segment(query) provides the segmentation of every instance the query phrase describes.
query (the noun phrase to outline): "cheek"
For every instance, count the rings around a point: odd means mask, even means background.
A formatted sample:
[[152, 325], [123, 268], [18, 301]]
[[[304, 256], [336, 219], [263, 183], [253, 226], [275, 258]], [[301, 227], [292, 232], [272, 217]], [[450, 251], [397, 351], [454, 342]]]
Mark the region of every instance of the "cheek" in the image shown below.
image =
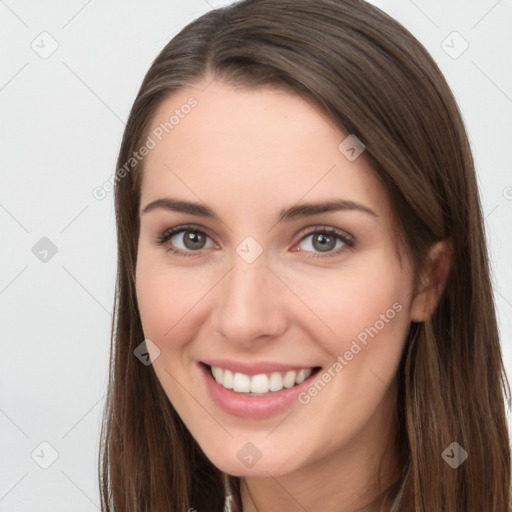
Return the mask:
[[[326, 277], [321, 281], [316, 280], [315, 287], [309, 287], [309, 292], [303, 289], [303, 295], [308, 297], [308, 302], [317, 316], [310, 325], [315, 324], [315, 329], [311, 328], [311, 336], [316, 330], [316, 339], [321, 340], [325, 350], [334, 358], [348, 351], [359, 354], [357, 358], [361, 364], [366, 357], [380, 357], [383, 352], [391, 354], [395, 345], [398, 353], [409, 328], [408, 314], [410, 299], [410, 277], [392, 258], [381, 257], [368, 264], [343, 269]], [[362, 349], [367, 348], [372, 344], [378, 348], [371, 351], [358, 350], [357, 345]], [[378, 345], [376, 341], [383, 342]]]
[[156, 252], [139, 247], [139, 252], [136, 270], [136, 292], [139, 311], [145, 339], [151, 340], [160, 350], [159, 356], [152, 361], [153, 368], [169, 399], [176, 407], [183, 408], [186, 401], [180, 387], [176, 382], [183, 382], [185, 375], [185, 361], [187, 341], [190, 336], [190, 326], [187, 315], [198, 301], [198, 291], [195, 286], [185, 279], [183, 274], [167, 265], [161, 256], [155, 255]]
[[146, 337], [157, 340], [162, 340], [168, 332], [179, 320], [185, 313], [185, 309], [189, 296], [193, 295], [194, 287], [180, 278], [180, 273], [172, 269], [169, 265], [165, 265], [165, 256], [141, 243], [139, 248], [136, 271], [136, 288], [137, 300], [142, 323]]
[[194, 330], [206, 321], [205, 298], [217, 278], [210, 272], [195, 271], [188, 268], [177, 268], [166, 263], [165, 256], [160, 255], [155, 251], [140, 247], [136, 270], [136, 290], [138, 306], [145, 337], [157, 344], [161, 351], [161, 357], [156, 362], [156, 367], [165, 361], [173, 367], [176, 363], [176, 359], [173, 354], [185, 347], [189, 339], [194, 336]]
[[[322, 436], [331, 440], [325, 450], [336, 449], [342, 442], [348, 442], [369, 419], [384, 401], [395, 377], [410, 323], [408, 315], [410, 291], [410, 277], [389, 255], [383, 254], [373, 258], [372, 265], [367, 261], [356, 267], [345, 268], [325, 280], [322, 293], [317, 289], [307, 298], [323, 321], [331, 330], [321, 327], [323, 335], [319, 335], [318, 326], [322, 324], [316, 319], [308, 324], [311, 335], [317, 330], [316, 340], [330, 356], [329, 364], [317, 379], [323, 382], [315, 381], [299, 399], [304, 406], [305, 418], [316, 417], [315, 421], [325, 426]], [[341, 431], [340, 425], [346, 425]]]
[[158, 267], [154, 265], [150, 258], [146, 258], [143, 250], [139, 252], [136, 273], [136, 290], [138, 306], [144, 331], [146, 337], [155, 341], [161, 340], [165, 333], [174, 323], [174, 317], [173, 308], [169, 308], [169, 305], [175, 302], [172, 295], [175, 287], [171, 285], [171, 280], [169, 275]]

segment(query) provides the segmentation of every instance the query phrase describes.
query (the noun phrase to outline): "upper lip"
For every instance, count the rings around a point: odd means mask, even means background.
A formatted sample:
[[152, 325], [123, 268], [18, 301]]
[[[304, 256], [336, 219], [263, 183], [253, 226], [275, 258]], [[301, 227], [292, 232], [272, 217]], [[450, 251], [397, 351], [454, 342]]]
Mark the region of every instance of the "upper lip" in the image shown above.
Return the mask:
[[234, 373], [242, 373], [250, 376], [275, 372], [297, 371], [301, 369], [315, 368], [319, 367], [317, 366], [307, 364], [299, 365], [294, 365], [287, 363], [271, 362], [273, 361], [247, 362], [222, 359], [210, 359], [200, 361], [207, 365], [227, 369]]

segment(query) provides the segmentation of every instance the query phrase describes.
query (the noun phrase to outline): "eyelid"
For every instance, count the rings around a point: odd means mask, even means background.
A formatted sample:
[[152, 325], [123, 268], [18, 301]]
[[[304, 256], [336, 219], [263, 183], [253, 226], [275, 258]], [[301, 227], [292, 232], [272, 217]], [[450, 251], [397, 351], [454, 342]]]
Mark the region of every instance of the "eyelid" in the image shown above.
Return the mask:
[[301, 230], [299, 236], [301, 237], [299, 241], [302, 241], [306, 237], [318, 232], [322, 233], [326, 232], [334, 234], [346, 239], [354, 243], [356, 242], [356, 238], [346, 231], [332, 226], [317, 224], [310, 226], [306, 227]]

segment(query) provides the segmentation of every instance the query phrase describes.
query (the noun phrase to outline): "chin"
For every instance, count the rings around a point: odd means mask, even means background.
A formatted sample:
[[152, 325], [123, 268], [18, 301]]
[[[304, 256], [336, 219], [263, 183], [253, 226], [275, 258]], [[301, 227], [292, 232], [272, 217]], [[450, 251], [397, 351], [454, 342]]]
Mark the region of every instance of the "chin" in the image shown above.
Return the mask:
[[[256, 461], [257, 454], [256, 450], [242, 442], [242, 448], [237, 448], [229, 458], [225, 455], [228, 450], [213, 454], [203, 450], [212, 464], [220, 470], [227, 474], [240, 477], [247, 477], [245, 476], [258, 477], [279, 476], [290, 473], [298, 469], [300, 461], [294, 461], [289, 457], [293, 455], [282, 451], [278, 454], [276, 454], [277, 447], [267, 456], [260, 451], [261, 457]], [[255, 462], [248, 460], [244, 463], [244, 459], [252, 451]], [[233, 451], [229, 449], [230, 454]]]

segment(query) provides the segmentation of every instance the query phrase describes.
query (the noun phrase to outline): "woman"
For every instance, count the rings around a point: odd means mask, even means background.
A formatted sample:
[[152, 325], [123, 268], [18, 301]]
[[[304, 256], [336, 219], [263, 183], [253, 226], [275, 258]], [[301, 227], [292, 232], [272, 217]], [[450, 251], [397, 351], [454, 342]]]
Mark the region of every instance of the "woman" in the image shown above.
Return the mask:
[[500, 512], [510, 509], [510, 454], [505, 405], [510, 395], [501, 357], [474, 164], [460, 112], [442, 74], [421, 44], [403, 27], [376, 8], [359, 0], [248, 0], [209, 12], [187, 26], [164, 48], [147, 73], [130, 114], [120, 150], [116, 180], [118, 267], [109, 392], [102, 432], [100, 470], [103, 511], [270, 511], [274, 510]]

